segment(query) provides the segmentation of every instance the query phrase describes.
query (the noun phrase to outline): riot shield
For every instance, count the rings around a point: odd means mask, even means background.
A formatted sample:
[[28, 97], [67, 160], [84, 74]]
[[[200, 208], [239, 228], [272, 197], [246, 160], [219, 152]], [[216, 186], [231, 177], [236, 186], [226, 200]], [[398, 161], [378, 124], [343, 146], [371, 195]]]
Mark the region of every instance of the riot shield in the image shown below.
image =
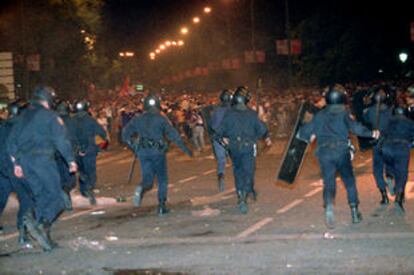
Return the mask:
[[305, 101], [301, 105], [299, 109], [295, 125], [286, 147], [279, 167], [277, 173], [276, 181], [282, 181], [288, 184], [293, 184], [298, 174], [301, 167], [308, 147], [308, 143], [300, 139], [296, 138], [298, 132], [300, 128], [304, 123], [305, 112], [310, 112], [311, 103]]
[[[364, 110], [370, 106], [372, 100], [370, 99], [372, 96], [372, 91], [366, 90], [358, 90], [352, 97], [352, 105], [351, 103], [352, 112], [355, 116], [356, 120], [360, 122], [365, 126], [369, 128], [373, 128], [372, 127], [371, 125], [367, 125], [366, 121], [364, 121], [363, 116]], [[360, 151], [366, 151], [372, 148], [374, 144], [373, 140], [375, 139], [365, 137], [361, 137], [357, 136]]]
[[214, 136], [214, 131], [211, 126], [211, 115], [214, 111], [215, 110], [215, 106], [213, 105], [207, 105], [201, 109], [200, 113], [203, 119], [204, 124], [203, 124], [206, 131], [207, 131], [211, 144]]

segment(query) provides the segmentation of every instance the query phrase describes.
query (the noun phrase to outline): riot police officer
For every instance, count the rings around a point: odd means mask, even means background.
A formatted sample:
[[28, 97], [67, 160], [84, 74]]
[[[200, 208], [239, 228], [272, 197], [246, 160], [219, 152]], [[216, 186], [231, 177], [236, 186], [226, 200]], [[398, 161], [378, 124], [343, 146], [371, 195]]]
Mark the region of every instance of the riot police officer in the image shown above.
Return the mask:
[[0, 124], [0, 202], [0, 216], [3, 211], [11, 192], [16, 192], [19, 205], [19, 209], [17, 217], [17, 226], [19, 233], [19, 244], [24, 245], [28, 243], [27, 233], [23, 224], [23, 216], [28, 212], [33, 210], [33, 200], [30, 193], [30, 189], [24, 179], [17, 179], [13, 173], [13, 165], [7, 152], [6, 141], [11, 129], [16, 122], [23, 106], [18, 101], [8, 104], [8, 119]]
[[395, 110], [395, 115], [390, 120], [388, 124], [384, 129], [382, 133], [382, 137], [379, 145], [386, 168], [391, 172], [395, 180], [395, 206], [398, 211], [402, 213], [406, 213], [403, 206], [405, 189], [408, 177], [408, 171], [410, 156], [410, 150], [414, 137], [414, 122], [406, 117], [406, 110], [398, 106]]
[[[63, 194], [65, 205], [66, 210], [70, 211], [73, 210], [71, 198], [70, 194], [71, 190], [75, 187], [76, 183], [76, 175], [69, 172], [68, 166], [64, 159], [59, 152], [56, 152], [56, 159], [60, 175], [62, 190], [63, 188]], [[70, 115], [70, 108], [69, 103], [65, 101], [61, 101], [56, 107], [56, 111], [63, 121], [66, 127], [69, 140], [70, 140], [73, 148], [75, 143], [76, 131], [74, 120]]]
[[268, 130], [266, 126], [258, 117], [257, 113], [247, 106], [251, 96], [249, 91], [244, 87], [238, 87], [235, 92], [232, 99], [233, 107], [227, 111], [220, 124], [215, 130], [217, 134], [225, 143], [228, 147], [233, 165], [233, 171], [238, 199], [238, 206], [241, 213], [246, 214], [248, 211], [247, 194], [254, 192], [253, 185], [254, 181], [256, 154], [256, 143], [258, 139], [262, 138], [266, 140], [266, 144], [270, 146], [271, 142], [268, 136]]
[[[151, 94], [144, 98], [144, 114], [136, 116], [122, 129], [122, 140], [128, 144], [140, 161], [142, 177], [141, 183], [137, 187], [135, 191], [134, 202], [135, 206], [139, 207], [145, 192], [152, 188], [155, 176], [157, 177], [158, 185], [158, 197], [159, 203], [157, 213], [161, 216], [169, 212], [166, 206], [168, 183], [168, 177], [166, 153], [168, 149], [168, 145], [165, 136], [179, 147], [187, 155], [192, 156], [192, 152], [186, 147], [177, 130], [174, 128], [166, 117], [160, 114], [160, 101], [158, 97]], [[133, 138], [137, 135], [136, 139]]]
[[232, 94], [230, 90], [225, 89], [221, 93], [219, 99], [220, 99], [220, 103], [213, 111], [211, 115], [210, 122], [209, 123], [213, 133], [212, 134], [213, 149], [215, 157], [217, 161], [217, 167], [218, 187], [220, 192], [224, 191], [225, 184], [224, 177], [225, 167], [226, 163], [227, 151], [222, 139], [213, 130], [219, 127], [228, 110], [229, 110], [231, 106]]
[[96, 199], [93, 190], [95, 187], [97, 178], [96, 173], [96, 160], [99, 149], [95, 141], [96, 136], [100, 136], [102, 139], [107, 140], [106, 132], [104, 130], [97, 122], [97, 121], [88, 114], [89, 104], [87, 101], [80, 101], [75, 104], [75, 111], [76, 113], [73, 118], [73, 125], [75, 133], [74, 144], [76, 155], [76, 159], [79, 169], [79, 179], [80, 191], [83, 196], [88, 198], [91, 205], [96, 205]]
[[7, 140], [7, 148], [14, 165], [14, 175], [19, 178], [24, 178], [30, 187], [33, 197], [36, 222], [34, 225], [31, 221], [32, 217], [29, 215], [25, 215], [24, 220], [24, 224], [30, 232], [42, 246], [44, 250], [50, 250], [56, 245], [50, 238], [50, 227], [64, 207], [60, 182], [59, 174], [55, 159], [55, 152], [59, 151], [62, 156], [68, 164], [71, 172], [76, 172], [77, 168], [74, 158], [71, 145], [67, 135], [63, 120], [54, 112], [50, 110], [52, 106], [54, 97], [54, 91], [50, 87], [44, 86], [38, 86], [34, 91], [31, 105], [22, 113], [12, 129]]
[[379, 138], [379, 132], [378, 130], [371, 131], [353, 119], [345, 106], [346, 98], [346, 91], [344, 87], [340, 85], [335, 85], [328, 88], [325, 95], [327, 106], [316, 114], [310, 122], [302, 126], [299, 131], [298, 137], [309, 142], [316, 137], [317, 141], [317, 145], [316, 156], [318, 157], [324, 185], [323, 194], [326, 223], [329, 228], [334, 228], [334, 218], [333, 205], [336, 193], [336, 173], [339, 173], [345, 185], [348, 195], [348, 202], [351, 209], [352, 223], [360, 223], [362, 216], [357, 208], [359, 203], [357, 189], [352, 167], [351, 159], [350, 144], [348, 136], [350, 132], [360, 136]]
[[[385, 103], [390, 95], [385, 89], [384, 87], [380, 87], [375, 93], [373, 97], [374, 105], [364, 110], [364, 119], [371, 128], [378, 130], [382, 133], [382, 132], [388, 124], [392, 116], [392, 108]], [[381, 199], [380, 204], [384, 206], [389, 204], [389, 200], [386, 189], [386, 182], [384, 179], [384, 172], [385, 168], [378, 143], [376, 143], [373, 148], [373, 172], [376, 183], [379, 190], [381, 194]], [[390, 194], [393, 195], [393, 189], [389, 187]], [[387, 182], [390, 182], [390, 179], [387, 179]]]

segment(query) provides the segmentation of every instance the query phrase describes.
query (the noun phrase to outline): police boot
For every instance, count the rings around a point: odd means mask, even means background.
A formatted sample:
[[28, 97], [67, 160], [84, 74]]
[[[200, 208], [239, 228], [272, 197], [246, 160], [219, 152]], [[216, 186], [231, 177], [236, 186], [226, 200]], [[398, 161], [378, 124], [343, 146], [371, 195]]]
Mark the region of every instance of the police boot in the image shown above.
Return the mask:
[[247, 195], [245, 191], [239, 191], [237, 192], [238, 198], [238, 205], [239, 209], [242, 214], [247, 214], [248, 212]]
[[89, 189], [84, 192], [86, 196], [87, 197], [88, 197], [90, 204], [90, 205], [94, 205], [93, 206], [97, 204], [96, 200], [95, 195], [92, 189]]
[[381, 195], [381, 199], [380, 204], [383, 206], [385, 206], [389, 204], [389, 200], [386, 190], [380, 190]]
[[136, 189], [134, 195], [133, 202], [136, 207], [140, 207], [141, 205], [142, 200], [144, 192], [143, 188], [140, 184]]
[[18, 243], [21, 245], [27, 245], [25, 244], [29, 243], [28, 234], [27, 236], [27, 231], [24, 225], [20, 226], [19, 226], [18, 230], [19, 232]]
[[404, 193], [402, 192], [397, 192], [396, 195], [394, 204], [397, 211], [401, 214], [405, 214], [405, 210], [403, 205], [404, 203]]
[[335, 227], [334, 216], [334, 210], [333, 205], [334, 204], [330, 203], [325, 206], [325, 222], [326, 226], [330, 229], [333, 229]]
[[168, 208], [166, 206], [166, 202], [165, 200], [161, 200], [160, 202], [159, 200], [159, 204], [158, 207], [157, 212], [159, 216], [163, 216], [169, 213], [170, 212]]
[[46, 235], [49, 241], [52, 246], [52, 248], [54, 248], [58, 247], [58, 243], [51, 238], [51, 224], [47, 223], [43, 224], [45, 232], [46, 232]]
[[70, 193], [64, 190], [63, 193], [63, 197], [65, 206], [65, 210], [68, 211], [73, 211], [73, 207], [71, 198]]
[[252, 190], [250, 194], [251, 194], [251, 197], [254, 202], [258, 201], [257, 200], [257, 196], [258, 196], [256, 191], [253, 187]]
[[23, 219], [23, 223], [24, 227], [29, 233], [39, 244], [43, 249], [45, 251], [50, 251], [54, 248], [53, 247], [48, 238], [43, 226], [36, 223], [34, 219], [32, 214], [29, 212], [24, 215]]
[[225, 188], [224, 175], [225, 174], [222, 173], [218, 174], [218, 186], [219, 192], [223, 192]]
[[351, 211], [352, 223], [356, 224], [361, 222], [362, 220], [362, 215], [359, 211], [358, 209], [358, 205], [356, 204], [350, 204]]

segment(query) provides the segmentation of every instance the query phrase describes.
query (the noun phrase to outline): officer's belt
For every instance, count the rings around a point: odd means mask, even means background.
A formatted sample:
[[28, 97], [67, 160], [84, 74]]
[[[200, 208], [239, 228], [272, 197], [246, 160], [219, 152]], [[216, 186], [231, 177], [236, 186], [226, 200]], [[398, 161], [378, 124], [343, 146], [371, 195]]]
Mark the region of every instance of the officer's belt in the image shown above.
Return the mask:
[[255, 141], [251, 139], [247, 138], [243, 138], [239, 136], [237, 136], [233, 139], [231, 139], [232, 142], [239, 146], [251, 146], [255, 144]]
[[155, 149], [161, 151], [163, 151], [167, 149], [166, 143], [162, 140], [156, 140], [148, 138], [146, 138], [140, 137], [138, 143], [138, 149], [142, 149], [146, 148], [151, 149]]
[[339, 147], [347, 147], [349, 146], [348, 142], [342, 141], [328, 141], [330, 142], [326, 142], [320, 145], [319, 144], [319, 148], [326, 148], [333, 149]]

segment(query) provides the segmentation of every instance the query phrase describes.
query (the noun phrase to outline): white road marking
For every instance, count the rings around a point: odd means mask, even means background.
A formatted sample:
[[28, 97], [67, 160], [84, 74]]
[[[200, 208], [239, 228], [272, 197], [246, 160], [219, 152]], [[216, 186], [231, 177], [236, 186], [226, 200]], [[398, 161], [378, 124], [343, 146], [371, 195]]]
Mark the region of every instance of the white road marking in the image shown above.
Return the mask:
[[202, 173], [202, 175], [207, 175], [215, 172], [216, 170], [217, 169], [212, 169], [210, 170], [209, 170], [205, 172]]
[[273, 221], [273, 219], [272, 217], [269, 217], [265, 218], [248, 228], [244, 231], [237, 235], [237, 238], [244, 238], [252, 234], [257, 231], [263, 227], [267, 224]]
[[318, 181], [313, 182], [309, 185], [312, 186], [316, 187], [323, 186], [323, 181], [322, 180], [318, 180]]
[[282, 214], [288, 211], [304, 201], [303, 199], [297, 199], [295, 200], [282, 208], [277, 211], [277, 214]]
[[405, 190], [405, 198], [408, 199], [413, 199], [414, 197], [414, 182], [412, 181], [408, 181], [410, 182], [407, 182]]
[[321, 187], [319, 187], [311, 191], [304, 195], [304, 197], [308, 198], [318, 193], [324, 189]]
[[367, 164], [372, 161], [372, 158], [370, 158], [361, 163], [355, 166], [358, 168], [365, 166]]
[[191, 177], [177, 181], [180, 183], [184, 183], [190, 181], [191, 181], [198, 178], [198, 176], [193, 176]]
[[205, 196], [195, 197], [191, 199], [191, 201], [192, 205], [196, 206], [208, 204], [223, 200], [228, 199], [234, 196], [234, 194], [230, 195], [232, 196], [227, 196], [235, 191], [235, 188], [233, 188], [226, 191], [216, 194], [212, 196]]

